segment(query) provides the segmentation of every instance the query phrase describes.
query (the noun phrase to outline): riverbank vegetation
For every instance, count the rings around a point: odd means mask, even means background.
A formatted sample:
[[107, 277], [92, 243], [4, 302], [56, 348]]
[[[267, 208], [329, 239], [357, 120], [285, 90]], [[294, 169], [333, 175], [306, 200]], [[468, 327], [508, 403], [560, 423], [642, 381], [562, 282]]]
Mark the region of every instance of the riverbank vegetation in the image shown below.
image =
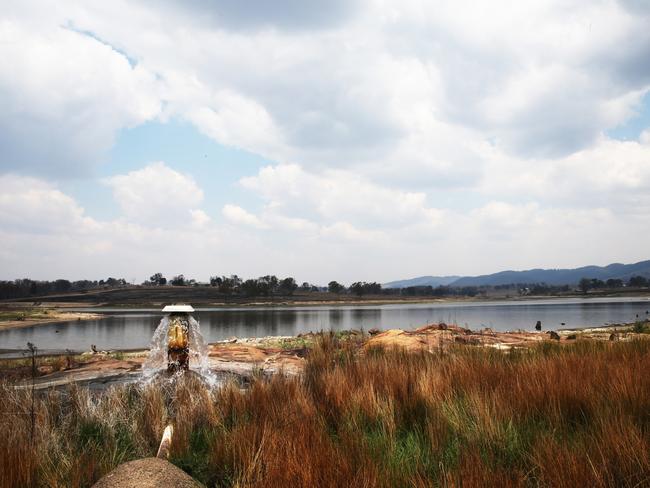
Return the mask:
[[76, 386], [37, 397], [32, 410], [30, 391], [3, 386], [0, 395], [0, 486], [86, 487], [123, 461], [154, 455], [164, 427], [171, 422], [175, 427], [171, 461], [208, 486], [554, 486], [646, 486], [650, 479], [650, 341], [610, 342], [578, 341], [570, 345], [545, 343], [528, 350], [501, 351], [460, 346], [444, 352], [407, 352], [397, 349], [367, 349], [348, 337], [344, 342], [332, 334], [320, 337], [309, 351], [305, 373], [300, 377], [259, 377], [243, 392], [236, 383], [210, 392], [193, 374], [175, 384], [117, 386], [99, 396]]

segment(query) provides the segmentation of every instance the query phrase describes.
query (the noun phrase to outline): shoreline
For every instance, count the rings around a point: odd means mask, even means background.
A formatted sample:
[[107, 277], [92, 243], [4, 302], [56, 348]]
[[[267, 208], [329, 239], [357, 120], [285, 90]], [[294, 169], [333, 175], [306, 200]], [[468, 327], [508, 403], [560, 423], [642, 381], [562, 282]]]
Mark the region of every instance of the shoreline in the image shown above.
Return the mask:
[[[333, 333], [335, 340], [350, 343], [361, 354], [375, 347], [388, 349], [398, 347], [410, 352], [425, 351], [437, 354], [457, 348], [471, 347], [493, 349], [507, 354], [511, 350], [531, 349], [543, 343], [566, 345], [579, 341], [594, 342], [625, 342], [633, 340], [650, 340], [650, 322], [646, 321], [641, 331], [635, 329], [638, 324], [631, 323], [550, 331], [531, 331], [517, 330], [504, 332], [494, 331], [490, 329], [472, 330], [454, 325], [430, 324], [413, 330], [391, 329], [363, 334], [359, 331], [344, 331]], [[255, 338], [233, 338], [208, 344], [209, 371], [219, 374], [234, 374], [242, 378], [253, 377], [257, 371], [269, 376], [278, 373], [297, 375], [302, 372], [308, 352], [318, 341], [321, 333], [308, 333], [295, 336], [270, 336]], [[37, 389], [63, 385], [69, 382], [99, 381], [100, 383], [139, 373], [148, 354], [148, 348], [137, 348], [90, 352], [63, 352], [38, 356]], [[0, 358], [0, 378], [18, 385], [30, 377], [29, 358], [25, 357]]]
[[72, 321], [84, 321], [101, 319], [107, 316], [100, 313], [76, 312], [63, 312], [53, 309], [46, 309], [47, 317], [40, 316], [36, 317], [24, 316], [26, 317], [10, 320], [0, 321], [0, 331], [4, 330], [25, 328], [40, 325], [44, 325]]
[[[0, 331], [71, 321], [85, 321], [102, 319], [113, 313], [144, 312], [150, 313], [159, 312], [167, 303], [148, 302], [139, 304], [117, 303], [119, 304], [67, 302], [0, 302]], [[320, 307], [362, 307], [392, 305], [459, 304], [488, 304], [493, 303], [577, 299], [586, 300], [616, 298], [637, 298], [641, 301], [648, 301], [650, 306], [650, 294], [637, 294], [549, 296], [504, 297], [455, 297], [435, 298], [423, 297], [417, 298], [383, 299], [339, 300], [319, 300], [307, 301], [300, 300], [271, 302], [267, 301], [239, 303], [225, 302], [192, 302], [197, 312], [214, 309], [284, 309]], [[20, 315], [24, 315], [20, 318], [4, 320], [3, 315]], [[597, 327], [606, 327], [611, 325], [605, 324]]]

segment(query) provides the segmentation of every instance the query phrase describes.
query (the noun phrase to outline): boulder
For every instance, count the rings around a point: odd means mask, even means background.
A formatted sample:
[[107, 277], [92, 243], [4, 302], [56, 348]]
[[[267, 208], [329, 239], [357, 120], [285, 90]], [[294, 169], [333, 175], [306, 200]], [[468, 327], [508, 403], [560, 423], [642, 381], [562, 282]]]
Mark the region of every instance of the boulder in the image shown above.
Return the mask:
[[122, 464], [99, 480], [92, 488], [202, 488], [202, 485], [176, 466], [165, 460], [157, 458], [145, 458]]

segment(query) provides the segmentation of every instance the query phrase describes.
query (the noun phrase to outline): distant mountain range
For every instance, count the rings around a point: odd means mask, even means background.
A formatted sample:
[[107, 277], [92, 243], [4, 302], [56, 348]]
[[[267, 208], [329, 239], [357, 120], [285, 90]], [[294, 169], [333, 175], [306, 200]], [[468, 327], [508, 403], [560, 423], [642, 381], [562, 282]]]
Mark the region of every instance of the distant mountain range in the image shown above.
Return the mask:
[[650, 259], [632, 264], [615, 263], [602, 267], [593, 265], [572, 269], [535, 269], [520, 271], [504, 271], [486, 275], [474, 276], [423, 276], [410, 279], [394, 281], [384, 284], [384, 288], [401, 288], [413, 286], [451, 286], [455, 287], [470, 286], [491, 286], [515, 283], [545, 283], [549, 285], [575, 285], [583, 278], [594, 278], [603, 280], [612, 279], [620, 279], [627, 281], [630, 277], [638, 275], [650, 278]]

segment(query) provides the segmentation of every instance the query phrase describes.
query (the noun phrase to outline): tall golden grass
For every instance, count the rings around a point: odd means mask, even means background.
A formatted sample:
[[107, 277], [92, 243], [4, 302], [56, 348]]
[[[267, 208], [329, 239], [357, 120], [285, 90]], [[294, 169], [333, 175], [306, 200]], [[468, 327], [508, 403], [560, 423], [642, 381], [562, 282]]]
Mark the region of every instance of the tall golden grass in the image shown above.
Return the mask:
[[334, 336], [324, 335], [311, 351], [303, 377], [258, 379], [244, 392], [235, 383], [210, 392], [192, 375], [174, 385], [121, 386], [98, 396], [75, 386], [64, 392], [50, 392], [36, 402], [36, 436], [30, 440], [29, 393], [3, 386], [0, 395], [0, 486], [86, 487], [123, 461], [154, 455], [164, 427], [170, 420], [175, 426], [171, 460], [208, 486], [265, 487], [312, 486], [333, 487], [518, 486], [569, 487], [650, 486], [650, 341], [610, 343], [581, 342], [568, 346], [545, 344], [531, 350], [503, 352], [465, 347], [433, 354], [376, 349], [363, 352], [349, 342], [339, 343]]

